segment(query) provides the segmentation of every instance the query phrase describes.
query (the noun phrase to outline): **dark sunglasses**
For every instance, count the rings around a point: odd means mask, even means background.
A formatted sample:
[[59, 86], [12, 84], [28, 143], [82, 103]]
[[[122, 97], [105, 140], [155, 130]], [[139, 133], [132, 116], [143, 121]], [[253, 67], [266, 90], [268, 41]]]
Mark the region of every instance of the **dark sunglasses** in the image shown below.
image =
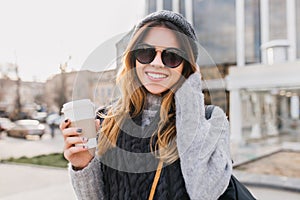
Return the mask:
[[176, 68], [183, 62], [185, 53], [181, 50], [177, 48], [167, 48], [163, 49], [151, 46], [151, 45], [146, 44], [142, 44], [137, 47], [137, 49], [133, 50], [133, 54], [136, 60], [142, 64], [149, 64], [154, 60], [158, 50], [159, 51], [161, 52], [161, 59], [163, 64], [167, 67], [172, 68]]

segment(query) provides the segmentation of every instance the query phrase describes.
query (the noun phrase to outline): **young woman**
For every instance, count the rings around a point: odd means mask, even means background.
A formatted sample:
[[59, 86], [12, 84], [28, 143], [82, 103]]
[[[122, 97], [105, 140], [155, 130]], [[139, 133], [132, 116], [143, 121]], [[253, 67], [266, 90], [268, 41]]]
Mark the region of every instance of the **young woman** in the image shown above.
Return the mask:
[[[70, 120], [66, 120], [61, 125], [65, 142], [64, 155], [70, 163], [70, 171], [72, 183], [78, 199], [134, 199], [151, 199], [154, 192], [154, 199], [192, 199], [215, 200], [220, 198], [228, 186], [232, 170], [229, 148], [229, 130], [227, 118], [221, 108], [215, 107], [209, 120], [205, 118], [205, 108], [203, 95], [201, 91], [201, 77], [196, 62], [198, 54], [197, 47], [197, 39], [192, 27], [181, 15], [168, 11], [160, 11], [149, 15], [137, 25], [124, 56], [123, 68], [117, 79], [117, 83], [121, 88], [122, 95], [118, 102], [112, 105], [99, 114], [96, 122], [99, 132], [97, 154], [93, 156], [83, 147], [75, 146], [75, 144], [87, 142], [85, 138], [80, 137], [81, 127], [69, 128]], [[158, 181], [156, 187], [154, 180]]]

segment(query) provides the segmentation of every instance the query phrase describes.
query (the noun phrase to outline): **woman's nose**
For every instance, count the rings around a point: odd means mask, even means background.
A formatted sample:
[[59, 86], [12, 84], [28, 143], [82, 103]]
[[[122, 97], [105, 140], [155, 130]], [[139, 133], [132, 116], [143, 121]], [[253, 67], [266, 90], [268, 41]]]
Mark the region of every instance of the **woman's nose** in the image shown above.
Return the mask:
[[151, 65], [153, 65], [159, 67], [164, 67], [164, 65], [161, 58], [162, 53], [159, 51], [157, 51], [154, 59], [151, 63]]

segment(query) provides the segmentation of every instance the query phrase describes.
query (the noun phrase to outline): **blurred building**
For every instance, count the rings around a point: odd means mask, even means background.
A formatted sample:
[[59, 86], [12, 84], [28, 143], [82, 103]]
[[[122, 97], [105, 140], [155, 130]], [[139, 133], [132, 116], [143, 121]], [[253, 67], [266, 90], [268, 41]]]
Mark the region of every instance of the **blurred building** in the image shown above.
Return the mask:
[[[198, 63], [200, 65], [203, 78], [203, 87], [206, 103], [221, 106], [227, 113], [230, 119], [232, 140], [239, 142], [251, 141], [253, 139], [261, 139], [276, 136], [282, 133], [293, 133], [299, 126], [299, 121], [300, 69], [300, 1], [291, 0], [162, 0], [146, 0], [145, 15], [157, 10], [171, 10], [181, 13], [194, 27], [199, 39], [200, 47]], [[119, 94], [115, 81], [116, 76], [122, 64], [121, 58], [131, 35], [131, 31], [124, 37], [115, 43], [116, 51], [116, 59], [108, 70], [98, 71], [83, 70], [78, 72], [68, 72], [55, 75], [42, 84], [21, 83], [20, 92], [22, 106], [31, 102], [45, 102], [49, 111], [60, 112], [60, 106], [59, 101], [64, 102], [84, 98], [90, 98], [98, 107], [110, 104]], [[16, 98], [17, 86], [16, 80], [0, 79], [0, 109], [12, 110]], [[95, 53], [95, 61], [96, 65], [104, 63], [98, 61], [99, 55]]]
[[[284, 132], [291, 133], [299, 125], [299, 109], [300, 79], [296, 77], [300, 72], [300, 53], [300, 1], [292, 0], [174, 0], [146, 0], [146, 14], [162, 9], [180, 12], [194, 27], [199, 39], [201, 51], [198, 62], [202, 71], [204, 89], [206, 103], [210, 103], [222, 106], [230, 117], [232, 141], [243, 142], [253, 139], [259, 139], [277, 135]], [[202, 56], [203, 52], [210, 56]]]
[[[11, 115], [16, 108], [17, 104], [17, 98], [19, 98], [21, 106], [21, 111], [18, 112], [24, 112], [24, 115], [29, 115], [33, 113], [38, 107], [42, 105], [44, 101], [43, 96], [44, 98], [44, 84], [39, 82], [28, 82], [20, 81], [19, 89], [17, 80], [13, 80], [8, 78], [1, 78], [0, 81], [0, 111], [5, 112], [9, 115]], [[19, 91], [19, 96], [18, 94]]]
[[10, 79], [2, 78], [0, 80], [0, 109], [3, 113], [6, 112], [12, 112], [15, 106], [16, 92], [16, 90], [17, 86], [16, 81]]
[[49, 112], [55, 112], [59, 113], [61, 108], [59, 104], [60, 99], [64, 94], [64, 100], [60, 103], [65, 103], [69, 101], [86, 98], [90, 99], [94, 102], [97, 107], [100, 107], [109, 104], [113, 99], [113, 90], [115, 86], [115, 70], [111, 70], [100, 72], [94, 72], [86, 70], [76, 71], [57, 74], [47, 80], [45, 84], [45, 91], [44, 95], [48, 98], [45, 99]]

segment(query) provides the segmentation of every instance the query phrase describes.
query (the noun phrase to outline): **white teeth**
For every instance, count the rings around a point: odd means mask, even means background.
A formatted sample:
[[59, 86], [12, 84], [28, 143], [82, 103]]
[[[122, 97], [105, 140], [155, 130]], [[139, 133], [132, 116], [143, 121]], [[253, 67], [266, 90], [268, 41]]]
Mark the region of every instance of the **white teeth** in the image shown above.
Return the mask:
[[156, 79], [165, 78], [168, 76], [164, 74], [163, 74], [149, 73], [149, 72], [146, 74], [152, 78]]

